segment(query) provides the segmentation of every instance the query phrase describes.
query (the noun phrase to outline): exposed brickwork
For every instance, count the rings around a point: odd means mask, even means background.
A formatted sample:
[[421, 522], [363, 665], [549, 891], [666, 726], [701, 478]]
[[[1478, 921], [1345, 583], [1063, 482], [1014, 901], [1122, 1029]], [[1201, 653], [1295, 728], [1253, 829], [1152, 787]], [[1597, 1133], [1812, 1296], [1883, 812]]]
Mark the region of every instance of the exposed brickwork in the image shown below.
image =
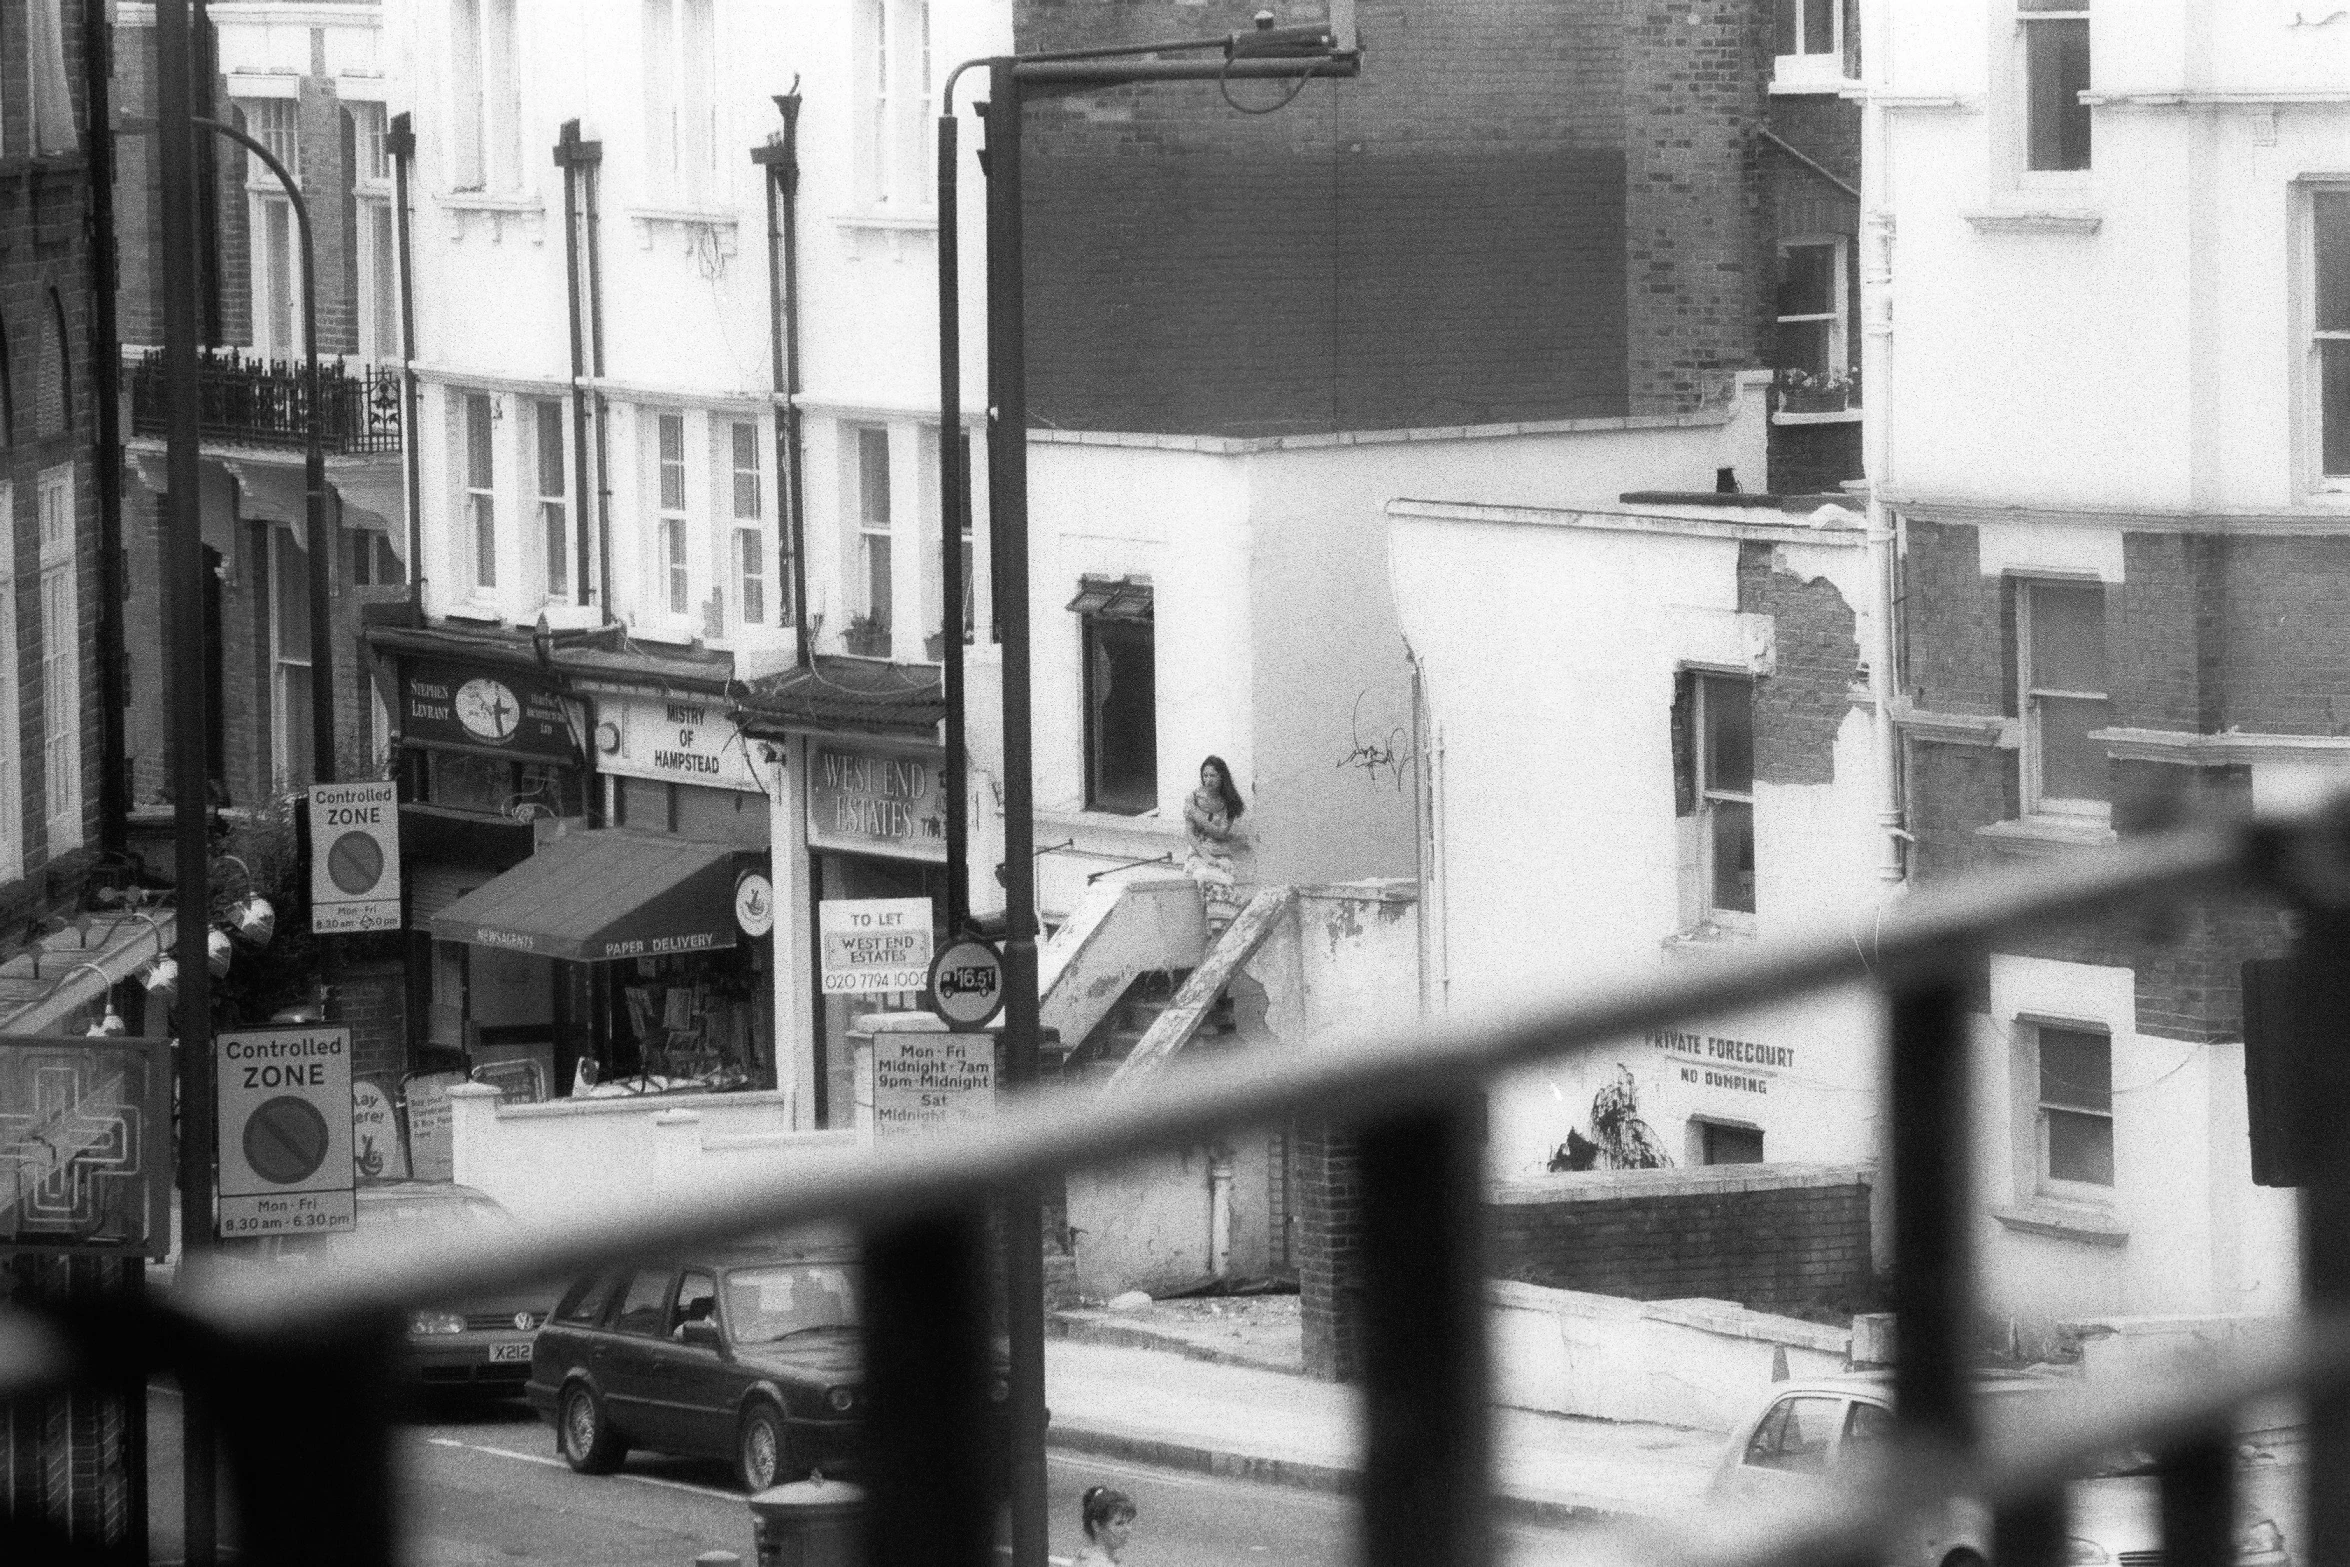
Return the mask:
[[336, 970], [330, 978], [329, 1020], [350, 1027], [354, 1076], [375, 1080], [390, 1094], [396, 1094], [399, 1077], [411, 1068], [406, 1030], [405, 969], [398, 961], [348, 965]]
[[1300, 1282], [1304, 1364], [1309, 1375], [1327, 1380], [1351, 1380], [1360, 1369], [1360, 1178], [1357, 1139], [1328, 1122], [1301, 1119], [1296, 1130], [1293, 1252]]
[[1597, 1200], [1493, 1203], [1487, 1208], [1489, 1269], [1497, 1278], [1643, 1300], [1701, 1297], [1730, 1300], [1757, 1311], [1789, 1312], [1835, 1304], [1864, 1294], [1871, 1281], [1869, 1187], [1852, 1184], [1794, 1185], [1772, 1190], [1613, 1196]]
[[[5, 1488], [13, 1527], [27, 1529], [40, 1522], [53, 1531], [52, 1541], [69, 1541], [97, 1556], [105, 1548], [140, 1556], [144, 1544], [131, 1542], [132, 1496], [127, 1460], [131, 1412], [123, 1395], [83, 1387], [70, 1393], [17, 1400], [0, 1407], [0, 1486]], [[126, 1288], [127, 1266], [120, 1262], [27, 1255], [0, 1261], [0, 1301], [21, 1309], [70, 1311], [73, 1300]], [[34, 1547], [28, 1559], [64, 1559]]]
[[1770, 544], [1742, 543], [1738, 563], [1738, 610], [1772, 616], [1775, 647], [1774, 673], [1755, 680], [1753, 695], [1754, 777], [1774, 784], [1808, 784], [1834, 781], [1834, 740], [1849, 711], [1853, 687], [1861, 672], [1854, 615], [1837, 588], [1823, 577], [1806, 582], [1788, 571]]

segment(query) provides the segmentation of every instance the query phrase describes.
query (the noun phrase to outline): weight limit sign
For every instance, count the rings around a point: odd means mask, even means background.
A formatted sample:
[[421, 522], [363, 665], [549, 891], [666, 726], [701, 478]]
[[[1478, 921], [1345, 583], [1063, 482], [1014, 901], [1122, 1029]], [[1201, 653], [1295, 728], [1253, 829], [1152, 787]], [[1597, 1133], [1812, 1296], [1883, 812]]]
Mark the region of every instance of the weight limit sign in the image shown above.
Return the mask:
[[219, 1186], [218, 1229], [223, 1237], [351, 1230], [355, 1221], [352, 1079], [348, 1028], [309, 1026], [227, 1033], [217, 1036]]

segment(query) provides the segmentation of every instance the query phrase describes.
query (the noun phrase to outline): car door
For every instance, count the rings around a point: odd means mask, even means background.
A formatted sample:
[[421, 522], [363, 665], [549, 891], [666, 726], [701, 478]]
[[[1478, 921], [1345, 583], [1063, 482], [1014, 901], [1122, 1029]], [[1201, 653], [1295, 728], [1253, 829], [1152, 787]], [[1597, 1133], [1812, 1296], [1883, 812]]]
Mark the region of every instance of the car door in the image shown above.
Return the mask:
[[671, 1451], [671, 1426], [665, 1420], [663, 1339], [668, 1327], [668, 1308], [676, 1278], [676, 1269], [641, 1269], [630, 1277], [614, 1315], [598, 1362], [607, 1410], [613, 1422], [635, 1445]]
[[688, 1322], [707, 1322], [714, 1331], [720, 1327], [718, 1288], [713, 1272], [692, 1267], [682, 1273], [671, 1306], [668, 1340], [663, 1352], [666, 1375], [662, 1393], [671, 1402], [668, 1417], [674, 1422], [680, 1450], [732, 1456], [735, 1433], [735, 1394], [743, 1379], [729, 1354], [714, 1346], [683, 1341]]
[[1826, 1473], [1829, 1459], [1846, 1412], [1847, 1398], [1823, 1393], [1793, 1393], [1778, 1399], [1753, 1429], [1736, 1463], [1725, 1478], [1727, 1498], [1735, 1501], [1765, 1503], [1815, 1495]]

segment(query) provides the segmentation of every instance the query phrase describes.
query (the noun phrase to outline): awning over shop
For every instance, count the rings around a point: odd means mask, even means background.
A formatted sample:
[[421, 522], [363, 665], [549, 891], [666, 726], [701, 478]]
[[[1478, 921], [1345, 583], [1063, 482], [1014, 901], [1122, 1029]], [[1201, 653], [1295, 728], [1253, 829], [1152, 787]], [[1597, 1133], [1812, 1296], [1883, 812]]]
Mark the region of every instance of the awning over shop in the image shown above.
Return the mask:
[[770, 735], [789, 733], [855, 733], [931, 741], [945, 717], [942, 676], [938, 669], [890, 664], [876, 660], [817, 656], [812, 667], [791, 669], [747, 683], [738, 719], [745, 734]]
[[576, 833], [541, 846], [533, 856], [448, 906], [430, 920], [435, 939], [575, 961], [605, 961], [727, 948], [738, 942], [733, 901], [740, 850], [731, 846], [617, 828]]

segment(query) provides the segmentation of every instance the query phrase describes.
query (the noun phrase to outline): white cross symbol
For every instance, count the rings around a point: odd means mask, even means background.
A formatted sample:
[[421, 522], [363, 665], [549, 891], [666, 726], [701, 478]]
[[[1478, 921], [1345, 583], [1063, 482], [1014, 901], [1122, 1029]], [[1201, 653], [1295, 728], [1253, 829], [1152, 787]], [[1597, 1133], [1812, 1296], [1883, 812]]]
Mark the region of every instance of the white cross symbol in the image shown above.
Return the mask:
[[70, 1057], [52, 1057], [29, 1062], [33, 1085], [32, 1114], [0, 1114], [0, 1166], [6, 1166], [10, 1178], [0, 1186], [0, 1212], [15, 1209], [17, 1231], [85, 1228], [102, 1218], [94, 1183], [103, 1180], [135, 1179], [140, 1174], [138, 1153], [139, 1107], [122, 1103], [120, 1074], [93, 1088], [85, 1088], [84, 1062]]

